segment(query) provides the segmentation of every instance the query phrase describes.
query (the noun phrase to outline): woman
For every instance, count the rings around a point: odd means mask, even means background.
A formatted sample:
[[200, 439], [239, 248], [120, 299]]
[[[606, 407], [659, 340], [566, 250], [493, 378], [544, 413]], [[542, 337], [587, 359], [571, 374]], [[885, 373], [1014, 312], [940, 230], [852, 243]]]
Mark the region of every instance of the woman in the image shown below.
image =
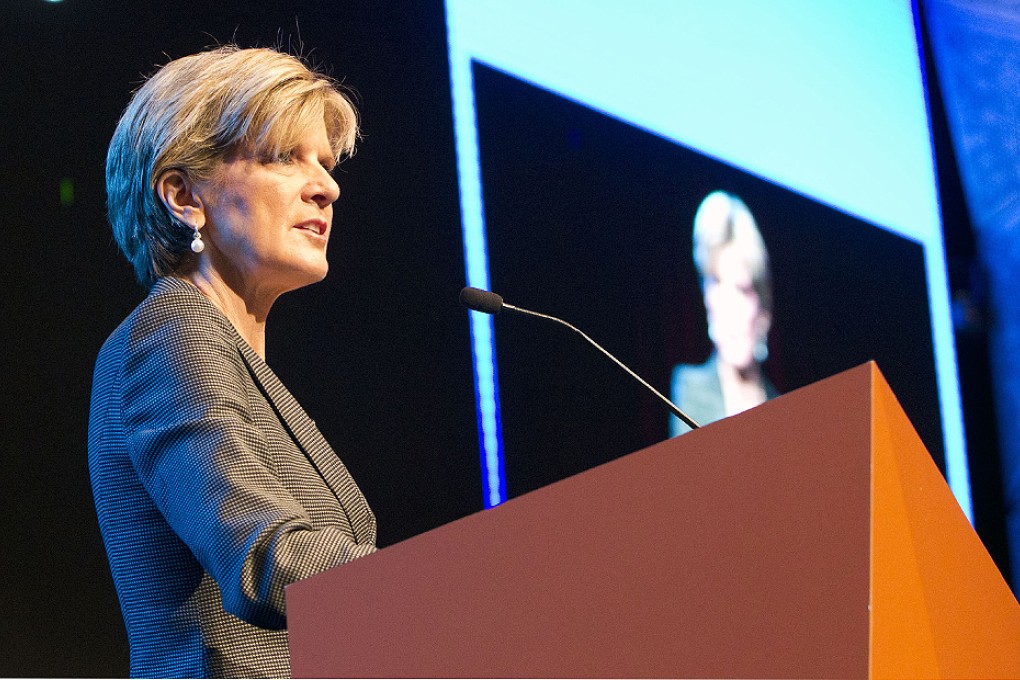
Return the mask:
[[[767, 250], [751, 213], [741, 198], [716, 190], [702, 201], [694, 219], [694, 261], [701, 280], [708, 323], [708, 331], [714, 350], [709, 359], [701, 365], [679, 365], [674, 368], [671, 383], [672, 401], [702, 425], [754, 407], [779, 394], [763, 374], [762, 365], [767, 356], [767, 336], [771, 325], [772, 303], [771, 275]], [[671, 434], [675, 436], [690, 429], [678, 419], [672, 418]]]
[[265, 322], [271, 306], [281, 294], [321, 280], [327, 273], [326, 251], [338, 187], [330, 173], [340, 158], [353, 152], [357, 129], [355, 110], [332, 82], [295, 58], [272, 50], [225, 47], [171, 61], [135, 93], [114, 133], [107, 159], [108, 206], [115, 239], [150, 294], [105, 342], [96, 364], [89, 425], [89, 464], [100, 524], [129, 637], [132, 676], [289, 676], [284, 585], [375, 551], [376, 519], [353, 479], [302, 409], [265, 363]]

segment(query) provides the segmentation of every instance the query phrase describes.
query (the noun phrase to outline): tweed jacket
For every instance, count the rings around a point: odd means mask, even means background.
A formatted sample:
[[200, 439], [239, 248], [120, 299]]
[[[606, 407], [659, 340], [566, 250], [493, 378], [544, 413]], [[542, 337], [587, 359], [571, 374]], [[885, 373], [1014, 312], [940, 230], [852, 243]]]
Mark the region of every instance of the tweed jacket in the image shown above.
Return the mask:
[[89, 424], [89, 466], [99, 521], [128, 634], [132, 677], [277, 677], [290, 675], [283, 586], [376, 550], [376, 519], [352, 477], [295, 399], [213, 303], [185, 280], [161, 278], [141, 305], [114, 331], [100, 352], [95, 369]]

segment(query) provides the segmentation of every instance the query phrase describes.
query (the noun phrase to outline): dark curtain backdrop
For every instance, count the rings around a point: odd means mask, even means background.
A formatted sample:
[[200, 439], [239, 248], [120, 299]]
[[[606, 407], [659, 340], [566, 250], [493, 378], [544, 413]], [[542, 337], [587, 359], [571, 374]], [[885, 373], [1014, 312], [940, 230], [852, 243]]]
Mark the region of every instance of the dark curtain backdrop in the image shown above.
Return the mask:
[[104, 165], [106, 145], [132, 90], [156, 65], [216, 43], [235, 41], [244, 46], [282, 44], [323, 65], [357, 92], [365, 136], [355, 157], [343, 165], [327, 281], [282, 298], [269, 318], [267, 360], [304, 405], [355, 475], [379, 517], [381, 544], [389, 544], [483, 508], [467, 320], [456, 298], [464, 279], [442, 2], [194, 2], [164, 3], [67, 0], [57, 5], [39, 1], [5, 3], [0, 12], [3, 40], [0, 176], [3, 223], [10, 239], [3, 249], [4, 421], [2, 438], [5, 602], [0, 676], [121, 676], [127, 673], [126, 639], [93, 508], [86, 461], [86, 426], [92, 364], [102, 341], [145, 294], [114, 246], [105, 215]]
[[[359, 481], [379, 517], [381, 543], [385, 546], [482, 508], [467, 318], [455, 300], [464, 281], [443, 11], [441, 0], [261, 2], [230, 0], [166, 3], [84, 0], [23, 0], [0, 7], [0, 219], [3, 223], [0, 374], [3, 418], [0, 452], [3, 480], [5, 614], [0, 640], [0, 676], [120, 677], [128, 672], [126, 639], [92, 504], [86, 461], [86, 421], [93, 360], [103, 340], [144, 295], [113, 243], [106, 220], [103, 170], [106, 145], [131, 91], [154, 66], [217, 43], [235, 41], [244, 46], [284, 44], [327, 66], [358, 93], [365, 137], [356, 156], [344, 165], [327, 281], [283, 298], [274, 310], [268, 329], [268, 361], [315, 419]], [[964, 384], [967, 413], [991, 413], [981, 325], [968, 338], [973, 389]], [[978, 529], [995, 556], [1004, 554], [1001, 530], [979, 516]], [[986, 462], [975, 479], [976, 493], [999, 488], [997, 467]], [[976, 460], [992, 461], [996, 443], [989, 438]], [[1001, 504], [982, 508], [985, 518], [1001, 517]], [[955, 223], [960, 243], [970, 243], [966, 224]], [[965, 271], [973, 255], [965, 248], [956, 260]]]

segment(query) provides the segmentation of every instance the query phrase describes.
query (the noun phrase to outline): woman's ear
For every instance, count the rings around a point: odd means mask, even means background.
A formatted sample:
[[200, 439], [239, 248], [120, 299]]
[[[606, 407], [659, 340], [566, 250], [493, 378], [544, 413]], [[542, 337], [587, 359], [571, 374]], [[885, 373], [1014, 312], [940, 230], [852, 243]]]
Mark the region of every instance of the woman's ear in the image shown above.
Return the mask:
[[156, 192], [160, 199], [172, 215], [189, 227], [196, 230], [201, 229], [205, 224], [206, 219], [203, 202], [196, 192], [194, 182], [182, 171], [174, 169], [163, 172], [156, 181], [155, 188]]

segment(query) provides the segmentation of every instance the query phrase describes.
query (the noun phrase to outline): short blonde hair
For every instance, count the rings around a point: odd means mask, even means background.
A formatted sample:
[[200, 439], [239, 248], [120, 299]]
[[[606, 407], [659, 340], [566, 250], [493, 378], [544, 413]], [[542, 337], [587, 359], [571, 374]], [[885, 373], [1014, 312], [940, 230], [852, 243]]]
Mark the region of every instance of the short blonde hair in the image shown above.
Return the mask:
[[770, 312], [772, 308], [772, 282], [768, 251], [752, 214], [744, 202], [737, 196], [721, 191], [714, 191], [704, 198], [695, 215], [693, 233], [693, 258], [703, 284], [706, 278], [711, 277], [713, 255], [732, 242], [743, 247], [755, 292], [758, 296], [761, 308]]
[[209, 180], [227, 155], [240, 151], [268, 160], [293, 149], [301, 133], [319, 120], [325, 120], [327, 134], [336, 160], [353, 154], [358, 132], [357, 112], [334, 80], [308, 67], [301, 59], [269, 48], [242, 49], [229, 45], [174, 60], [162, 67], [136, 91], [118, 123], [108, 150], [106, 172], [109, 217], [117, 244], [133, 266], [138, 280], [148, 288], [160, 277], [174, 273], [189, 253], [192, 230], [170, 214], [155, 191], [156, 182], [167, 170], [179, 170], [195, 180]]

